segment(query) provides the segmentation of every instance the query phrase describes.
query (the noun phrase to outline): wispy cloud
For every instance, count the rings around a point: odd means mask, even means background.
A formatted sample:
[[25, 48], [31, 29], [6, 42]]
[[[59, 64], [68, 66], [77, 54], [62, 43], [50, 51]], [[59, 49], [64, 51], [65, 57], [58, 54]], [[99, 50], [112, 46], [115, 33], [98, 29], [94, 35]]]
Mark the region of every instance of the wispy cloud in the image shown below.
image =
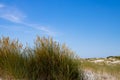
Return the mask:
[[0, 6], [0, 18], [2, 18], [12, 22], [18, 23], [22, 22], [25, 18], [26, 17], [21, 11], [14, 7], [3, 5], [5, 4], [0, 4], [1, 8]]
[[41, 30], [46, 32], [46, 34], [49, 34], [55, 36], [56, 34], [56, 32], [51, 32], [48, 28], [42, 27], [41, 26]]
[[39, 30], [43, 32], [44, 34], [52, 36], [56, 36], [54, 35], [57, 34], [46, 27], [38, 25], [40, 24], [35, 24], [27, 22], [26, 23], [27, 17], [25, 14], [22, 14], [24, 13], [15, 7], [9, 6], [2, 4], [0, 4], [0, 18], [3, 19], [7, 20], [11, 22], [26, 26], [26, 27], [30, 27], [36, 30]]
[[2, 8], [6, 6], [2, 4], [1, 5], [0, 3], [0, 8]]
[[32, 28], [40, 31], [44, 34], [51, 36], [56, 36], [57, 32], [50, 30], [48, 27], [42, 26], [38, 24], [33, 24], [24, 22], [20, 23], [26, 26], [28, 26]]
[[18, 15], [14, 14], [4, 14], [0, 16], [1, 18], [11, 21], [11, 22], [20, 23], [22, 22], [21, 17], [23, 16], [21, 16], [17, 14]]

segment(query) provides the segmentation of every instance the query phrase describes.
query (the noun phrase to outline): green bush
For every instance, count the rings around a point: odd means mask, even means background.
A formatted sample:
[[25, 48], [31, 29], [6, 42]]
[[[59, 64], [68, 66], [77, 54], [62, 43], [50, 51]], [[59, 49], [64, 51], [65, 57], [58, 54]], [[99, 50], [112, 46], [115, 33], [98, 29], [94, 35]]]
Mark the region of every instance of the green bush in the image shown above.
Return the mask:
[[9, 76], [14, 79], [20, 79], [35, 80], [39, 79], [40, 80], [82, 80], [83, 76], [83, 73], [80, 67], [80, 62], [77, 61], [75, 55], [74, 57], [74, 53], [64, 45], [60, 45], [60, 44], [52, 40], [52, 38], [48, 38], [42, 37], [43, 38], [37, 37], [37, 38], [35, 42], [35, 46], [32, 48], [27, 47], [23, 49], [21, 44], [16, 40], [11, 41], [8, 36], [7, 38], [3, 37], [4, 38], [0, 39], [0, 67], [1, 69], [4, 73], [5, 76], [3, 77], [7, 79], [9, 77], [5, 77], [6, 76]]

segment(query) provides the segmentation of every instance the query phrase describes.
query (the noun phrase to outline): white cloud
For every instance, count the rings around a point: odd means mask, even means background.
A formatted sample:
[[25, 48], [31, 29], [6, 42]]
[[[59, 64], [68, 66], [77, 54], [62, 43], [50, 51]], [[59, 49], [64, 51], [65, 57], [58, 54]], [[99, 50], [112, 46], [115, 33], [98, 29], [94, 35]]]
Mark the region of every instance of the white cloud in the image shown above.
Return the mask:
[[26, 23], [22, 22], [23, 25], [28, 26], [34, 29], [42, 31], [43, 33], [48, 35], [51, 36], [56, 36], [56, 32], [55, 32], [51, 30], [47, 27], [42, 26], [38, 24], [36, 24]]
[[15, 7], [5, 5], [0, 3], [0, 18], [13, 22], [17, 22], [17, 23], [22, 21], [25, 17], [25, 15], [19, 10]]
[[4, 8], [6, 6], [4, 4], [0, 4], [0, 8]]
[[41, 30], [45, 32], [47, 33], [45, 34], [49, 34], [51, 37], [51, 35], [55, 36], [56, 33], [51, 31], [46, 27], [40, 27], [40, 31]]
[[13, 22], [20, 23], [21, 21], [20, 17], [12, 14], [5, 14], [1, 16], [0, 17], [10, 21]]
[[[7, 20], [12, 22], [19, 23], [24, 20], [25, 16], [26, 17], [21, 11], [14, 7], [6, 6], [7, 7], [2, 7], [2, 4], [1, 6], [2, 8], [0, 10], [0, 18]], [[4, 4], [3, 6], [5, 6]]]
[[46, 27], [42, 26], [41, 26], [38, 24], [34, 24], [26, 22], [25, 23], [26, 19], [26, 16], [22, 13], [24, 12], [22, 12], [15, 7], [3, 5], [4, 4], [0, 4], [0, 9], [1, 7], [0, 12], [0, 18], [7, 20], [11, 22], [23, 25], [27, 27], [30, 27], [36, 30], [39, 30], [43, 32], [44, 34], [52, 36], [55, 36], [55, 32], [52, 31]]

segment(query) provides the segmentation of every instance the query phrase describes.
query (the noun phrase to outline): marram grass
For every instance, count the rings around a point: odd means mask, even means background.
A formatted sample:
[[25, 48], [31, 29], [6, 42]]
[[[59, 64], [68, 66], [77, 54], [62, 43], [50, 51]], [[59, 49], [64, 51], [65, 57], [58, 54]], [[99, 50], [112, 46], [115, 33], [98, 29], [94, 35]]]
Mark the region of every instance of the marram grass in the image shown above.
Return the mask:
[[16, 40], [10, 40], [9, 37], [4, 37], [0, 39], [0, 69], [2, 73], [2, 75], [0, 75], [3, 79], [17, 79], [34, 80], [83, 80], [83, 73], [80, 67], [80, 62], [76, 60], [77, 58], [75, 57], [73, 52], [64, 45], [60, 45], [60, 44], [52, 40], [52, 38], [48, 38], [42, 37], [43, 38], [37, 37], [35, 44], [33, 48], [31, 48], [27, 47], [23, 49], [21, 44]]

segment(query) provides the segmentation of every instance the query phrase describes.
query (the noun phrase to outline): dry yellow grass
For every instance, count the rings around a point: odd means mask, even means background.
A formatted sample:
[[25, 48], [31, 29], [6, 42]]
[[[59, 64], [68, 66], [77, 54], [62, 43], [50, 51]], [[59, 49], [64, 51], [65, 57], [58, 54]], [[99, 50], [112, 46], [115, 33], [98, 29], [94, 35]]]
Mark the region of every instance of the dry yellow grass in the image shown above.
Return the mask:
[[[4, 74], [3, 78], [8, 79], [8, 78], [17, 79], [35, 80], [39, 79], [42, 80], [78, 80], [82, 80], [83, 77], [82, 72], [80, 69], [80, 67], [79, 62], [75, 60], [76, 58], [74, 55], [74, 53], [64, 45], [60, 45], [60, 44], [52, 40], [52, 38], [48, 38], [42, 37], [43, 38], [37, 37], [34, 48], [31, 48], [27, 47], [24, 49], [23, 49], [21, 44], [16, 40], [11, 41], [9, 38], [10, 37], [2, 37], [4, 38], [0, 39], [0, 67], [5, 74]], [[11, 77], [6, 77], [6, 76], [10, 76]]]

